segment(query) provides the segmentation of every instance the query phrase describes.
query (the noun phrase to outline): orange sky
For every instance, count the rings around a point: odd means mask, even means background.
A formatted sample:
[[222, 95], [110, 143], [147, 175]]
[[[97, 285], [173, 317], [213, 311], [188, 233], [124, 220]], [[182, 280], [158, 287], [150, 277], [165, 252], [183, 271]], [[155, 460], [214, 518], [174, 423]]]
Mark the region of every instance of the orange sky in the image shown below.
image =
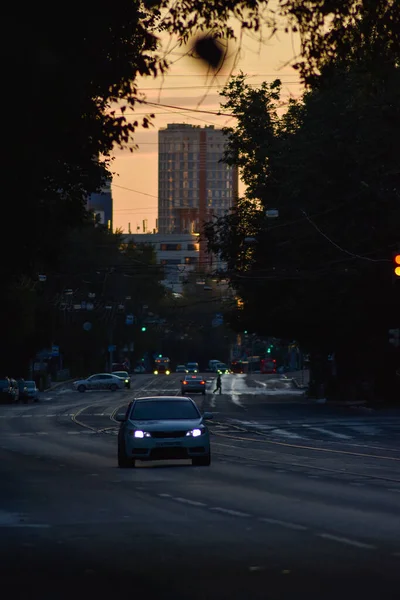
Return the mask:
[[[189, 123], [195, 125], [213, 124], [217, 127], [230, 126], [236, 122], [231, 118], [198, 112], [160, 107], [148, 107], [149, 111], [142, 105], [137, 105], [135, 112], [128, 110], [129, 119], [141, 118], [150, 111], [157, 115], [153, 122], [154, 126], [148, 130], [138, 129], [134, 138], [140, 148], [132, 153], [128, 150], [116, 150], [114, 154], [113, 171], [114, 228], [122, 228], [126, 233], [130, 222], [132, 234], [142, 228], [142, 220], [147, 219], [150, 232], [154, 227], [157, 214], [158, 173], [158, 129], [170, 123]], [[174, 62], [165, 78], [141, 78], [140, 89], [146, 96], [148, 101], [190, 109], [218, 111], [220, 107], [220, 98], [217, 92], [223, 88], [229, 77], [237, 47], [230, 43], [229, 48], [230, 60], [224, 66], [221, 73], [216, 77], [207, 74], [195, 59], [184, 56], [185, 49], [173, 48], [168, 58]], [[291, 95], [297, 98], [302, 92], [296, 72], [288, 64], [299, 51], [299, 40], [290, 34], [279, 33], [273, 39], [260, 44], [252, 33], [243, 38], [239, 58], [236, 63], [233, 73], [243, 72], [249, 76], [248, 83], [257, 85], [265, 81], [271, 81], [278, 77], [282, 80], [283, 98], [286, 99]], [[264, 32], [264, 39], [267, 40], [268, 32]]]

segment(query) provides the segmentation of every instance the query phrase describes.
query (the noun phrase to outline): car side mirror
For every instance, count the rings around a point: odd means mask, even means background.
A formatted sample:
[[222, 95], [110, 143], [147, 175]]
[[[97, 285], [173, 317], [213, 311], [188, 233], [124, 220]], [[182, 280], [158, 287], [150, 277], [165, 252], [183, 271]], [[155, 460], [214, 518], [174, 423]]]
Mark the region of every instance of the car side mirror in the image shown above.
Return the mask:
[[115, 417], [115, 420], [118, 422], [125, 422], [126, 420], [126, 419], [125, 415], [121, 414], [117, 414]]
[[213, 414], [210, 412], [204, 412], [203, 417], [204, 420], [212, 420], [213, 418]]

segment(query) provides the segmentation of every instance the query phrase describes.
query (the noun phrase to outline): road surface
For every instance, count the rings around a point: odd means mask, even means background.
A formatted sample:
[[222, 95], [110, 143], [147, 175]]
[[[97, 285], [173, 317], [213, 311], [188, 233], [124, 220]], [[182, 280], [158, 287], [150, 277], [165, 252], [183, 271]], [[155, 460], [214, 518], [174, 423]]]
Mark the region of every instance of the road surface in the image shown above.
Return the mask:
[[400, 417], [397, 413], [375, 412], [307, 404], [290, 382], [278, 376], [224, 376], [222, 395], [214, 395], [210, 375], [207, 396], [193, 396], [201, 409], [215, 412], [211, 424], [213, 461], [211, 467], [193, 467], [186, 461], [144, 464], [133, 470], [118, 470], [116, 463], [116, 416], [134, 396], [179, 393], [179, 374], [168, 377], [137, 376], [130, 391], [78, 393], [67, 387], [43, 394], [38, 404], [0, 407], [0, 518], [1, 582], [8, 596], [51, 599], [85, 595], [108, 598], [116, 596], [185, 599], [353, 599], [400, 598]]

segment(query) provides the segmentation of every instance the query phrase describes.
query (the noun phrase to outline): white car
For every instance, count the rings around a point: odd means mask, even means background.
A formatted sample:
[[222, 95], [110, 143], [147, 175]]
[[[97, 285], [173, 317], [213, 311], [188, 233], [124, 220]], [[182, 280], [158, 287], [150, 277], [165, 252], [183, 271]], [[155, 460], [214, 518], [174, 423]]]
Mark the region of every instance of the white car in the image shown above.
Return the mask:
[[102, 373], [98, 374], [94, 374], [86, 379], [76, 381], [73, 385], [76, 390], [82, 393], [88, 390], [106, 390], [115, 391], [118, 389], [122, 389], [125, 387], [125, 383], [123, 379], [112, 374], [108, 373]]

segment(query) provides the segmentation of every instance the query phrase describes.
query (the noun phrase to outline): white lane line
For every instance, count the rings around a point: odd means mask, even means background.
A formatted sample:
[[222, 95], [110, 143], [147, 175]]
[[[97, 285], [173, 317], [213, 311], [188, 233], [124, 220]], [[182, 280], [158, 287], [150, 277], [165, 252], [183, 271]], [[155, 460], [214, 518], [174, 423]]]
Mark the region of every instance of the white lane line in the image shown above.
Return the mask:
[[[44, 415], [47, 418], [53, 418], [59, 416], [56, 414], [48, 414]], [[42, 415], [38, 415], [39, 417], [44, 416]]]
[[22, 418], [29, 418], [33, 416], [34, 415], [31, 414], [27, 415], [21, 415]]
[[164, 498], [171, 498], [172, 496], [170, 494], [164, 493], [159, 493], [158, 496]]
[[79, 435], [83, 432], [79, 431], [67, 431], [67, 433], [66, 431], [67, 435]]
[[313, 431], [314, 431], [328, 435], [338, 439], [352, 439], [352, 437], [344, 434], [338, 433], [335, 432], [328, 429], [306, 425], [303, 424], [303, 428], [304, 427]]
[[207, 506], [205, 503], [184, 498], [178, 497], [176, 497], [173, 499], [179, 502], [195, 506], [201, 507], [205, 507]]
[[387, 488], [387, 490], [393, 492], [400, 493], [400, 488]]
[[289, 522], [278, 520], [273, 518], [261, 517], [259, 521], [274, 525], [282, 526], [283, 527], [294, 530], [303, 531], [307, 530], [307, 527], [297, 524]]
[[227, 514], [231, 516], [244, 517], [248, 517], [252, 516], [250, 514], [239, 511], [234, 510], [221, 507], [211, 507], [210, 510]]
[[342, 537], [326, 533], [318, 533], [317, 536], [321, 538], [356, 547], [366, 549], [374, 549], [377, 548], [373, 545]]
[[363, 487], [365, 484], [361, 482], [350, 482], [350, 485], [357, 487]]
[[48, 435], [48, 432], [36, 432], [36, 435]]
[[277, 434], [281, 436], [290, 438], [295, 439], [304, 439], [304, 437], [298, 435], [298, 434], [282, 429], [274, 429], [270, 432], [273, 434]]
[[95, 413], [92, 415], [86, 415], [89, 416], [108, 416], [104, 413]]
[[308, 474], [308, 478], [314, 479], [318, 479], [321, 478], [317, 475], [310, 474], [309, 476]]

